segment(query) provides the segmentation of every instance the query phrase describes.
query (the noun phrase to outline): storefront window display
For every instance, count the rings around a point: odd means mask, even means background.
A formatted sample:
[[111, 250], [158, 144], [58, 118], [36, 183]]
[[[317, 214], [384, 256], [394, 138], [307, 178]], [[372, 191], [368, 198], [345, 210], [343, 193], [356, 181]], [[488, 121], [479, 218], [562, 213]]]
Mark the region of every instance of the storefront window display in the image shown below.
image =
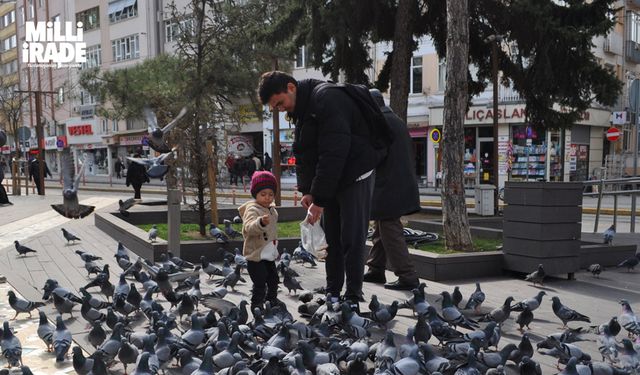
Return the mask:
[[90, 175], [104, 175], [108, 174], [107, 148], [99, 148], [101, 149], [85, 150], [85, 161], [87, 164], [87, 170], [86, 172]]
[[530, 125], [512, 126], [512, 145], [511, 174], [512, 180], [533, 181], [562, 181], [563, 172], [562, 167], [562, 155], [563, 151], [562, 132], [549, 132], [549, 142], [547, 142], [547, 135], [544, 129]]

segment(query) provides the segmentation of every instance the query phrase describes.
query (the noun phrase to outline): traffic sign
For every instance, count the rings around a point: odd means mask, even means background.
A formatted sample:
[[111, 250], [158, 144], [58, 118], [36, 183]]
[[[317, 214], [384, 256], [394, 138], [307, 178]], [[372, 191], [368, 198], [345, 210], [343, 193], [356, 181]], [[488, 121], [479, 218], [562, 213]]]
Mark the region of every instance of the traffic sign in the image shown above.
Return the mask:
[[429, 134], [429, 139], [434, 143], [439, 143], [441, 139], [441, 133], [439, 129], [435, 128], [431, 130]]
[[141, 142], [143, 151], [148, 151], [149, 149], [148, 137], [146, 135], [142, 138]]
[[62, 139], [58, 139], [56, 142], [56, 146], [58, 151], [63, 151], [64, 145], [64, 141]]
[[29, 140], [31, 136], [31, 132], [29, 128], [24, 126], [18, 128], [18, 135], [19, 141], [25, 141]]
[[612, 127], [607, 130], [606, 136], [609, 141], [617, 141], [619, 138], [621, 134], [620, 130], [618, 128]]

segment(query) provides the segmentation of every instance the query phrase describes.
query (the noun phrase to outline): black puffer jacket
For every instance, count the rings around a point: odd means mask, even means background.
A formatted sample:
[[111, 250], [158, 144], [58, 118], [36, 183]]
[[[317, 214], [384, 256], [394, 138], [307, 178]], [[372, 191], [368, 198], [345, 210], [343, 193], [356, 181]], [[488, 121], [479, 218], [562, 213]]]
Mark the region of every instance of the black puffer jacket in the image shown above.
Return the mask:
[[291, 115], [296, 124], [293, 149], [296, 160], [298, 190], [304, 194], [311, 194], [316, 205], [323, 207], [340, 191], [356, 181], [359, 176], [374, 169], [380, 157], [372, 146], [369, 128], [356, 104], [345, 92], [331, 84], [316, 80], [300, 80], [297, 85], [295, 111]]
[[410, 138], [406, 125], [389, 107], [383, 106], [381, 110], [393, 134], [393, 141], [390, 146], [386, 159], [376, 169], [375, 185], [373, 195], [371, 209], [371, 220], [383, 220], [394, 219], [420, 210], [419, 192], [416, 178]]

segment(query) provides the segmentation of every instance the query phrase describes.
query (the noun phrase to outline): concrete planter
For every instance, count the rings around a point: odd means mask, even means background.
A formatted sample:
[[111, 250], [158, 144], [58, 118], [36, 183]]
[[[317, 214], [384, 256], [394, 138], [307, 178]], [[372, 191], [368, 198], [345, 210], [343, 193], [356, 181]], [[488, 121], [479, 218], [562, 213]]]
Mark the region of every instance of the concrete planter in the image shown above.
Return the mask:
[[475, 253], [445, 254], [438, 254], [409, 248], [409, 251], [411, 260], [415, 267], [417, 273], [420, 278], [435, 281], [442, 281], [486, 277], [493, 277], [502, 275], [503, 266], [502, 261], [503, 253], [500, 251], [491, 251]]

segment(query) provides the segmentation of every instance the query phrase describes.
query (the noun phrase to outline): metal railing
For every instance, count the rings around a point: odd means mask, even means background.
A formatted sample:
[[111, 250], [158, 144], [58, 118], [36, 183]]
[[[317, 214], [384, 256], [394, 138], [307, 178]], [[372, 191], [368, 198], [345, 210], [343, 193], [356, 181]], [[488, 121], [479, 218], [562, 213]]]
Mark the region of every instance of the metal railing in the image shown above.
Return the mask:
[[[593, 232], [596, 233], [598, 229], [599, 218], [601, 212], [602, 198], [605, 196], [613, 196], [614, 203], [613, 214], [613, 224], [617, 225], [618, 203], [618, 197], [622, 195], [631, 195], [631, 207], [630, 232], [635, 233], [636, 209], [636, 200], [637, 196], [640, 192], [639, 186], [640, 184], [640, 177], [632, 177], [628, 178], [606, 179], [583, 181], [583, 186], [598, 186], [598, 192], [583, 193], [583, 196], [597, 196], [598, 198]], [[631, 188], [630, 190], [624, 190], [620, 188], [630, 184]]]

